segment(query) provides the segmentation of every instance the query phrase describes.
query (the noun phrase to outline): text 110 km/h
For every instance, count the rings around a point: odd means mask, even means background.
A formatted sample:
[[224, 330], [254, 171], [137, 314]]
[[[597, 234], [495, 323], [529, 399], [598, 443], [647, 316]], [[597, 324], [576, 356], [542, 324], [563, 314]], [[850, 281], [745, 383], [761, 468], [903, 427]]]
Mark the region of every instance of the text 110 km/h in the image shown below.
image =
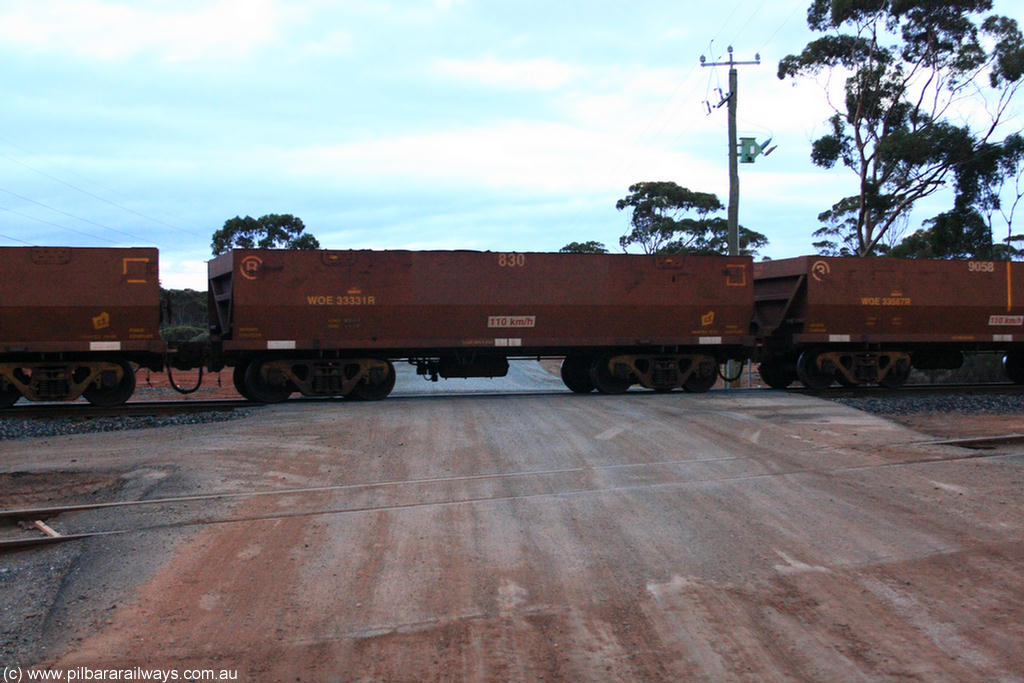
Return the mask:
[[530, 315], [524, 315], [520, 316], [488, 316], [488, 328], [531, 328], [535, 327], [536, 321], [536, 316]]

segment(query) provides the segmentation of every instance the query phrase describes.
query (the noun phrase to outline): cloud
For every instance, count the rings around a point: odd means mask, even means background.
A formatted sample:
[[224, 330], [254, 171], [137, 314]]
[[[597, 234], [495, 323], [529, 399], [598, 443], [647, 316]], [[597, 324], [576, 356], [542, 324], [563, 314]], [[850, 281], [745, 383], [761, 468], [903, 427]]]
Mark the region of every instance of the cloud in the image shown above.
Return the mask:
[[706, 175], [718, 171], [714, 167], [676, 151], [640, 146], [627, 139], [564, 123], [533, 120], [507, 120], [481, 126], [331, 145], [314, 146], [282, 154], [281, 165], [293, 174], [352, 178], [357, 181], [393, 185], [411, 181], [419, 185], [442, 184], [454, 186], [502, 188], [506, 190], [550, 193], [620, 191], [638, 178], [683, 177], [698, 185]]
[[438, 59], [432, 65], [431, 72], [436, 77], [492, 87], [526, 90], [553, 90], [563, 87], [580, 76], [583, 70], [571, 64], [547, 58], [508, 61], [489, 57], [477, 59]]
[[179, 259], [169, 254], [167, 250], [162, 250], [160, 262], [160, 283], [163, 288], [170, 289], [193, 289], [199, 291], [207, 290], [207, 263], [201, 260]]
[[186, 61], [207, 58], [229, 58], [245, 56], [252, 50], [275, 40], [288, 14], [272, 0], [221, 0], [215, 3], [121, 3], [98, 0], [49, 0], [45, 2], [19, 2], [0, 11], [0, 40], [3, 44], [41, 52], [70, 53], [81, 57], [111, 61], [151, 53], [165, 61]]
[[329, 30], [326, 34], [319, 38], [303, 45], [298, 51], [301, 56], [317, 58], [324, 57], [332, 57], [351, 53], [354, 45], [354, 36], [347, 30]]

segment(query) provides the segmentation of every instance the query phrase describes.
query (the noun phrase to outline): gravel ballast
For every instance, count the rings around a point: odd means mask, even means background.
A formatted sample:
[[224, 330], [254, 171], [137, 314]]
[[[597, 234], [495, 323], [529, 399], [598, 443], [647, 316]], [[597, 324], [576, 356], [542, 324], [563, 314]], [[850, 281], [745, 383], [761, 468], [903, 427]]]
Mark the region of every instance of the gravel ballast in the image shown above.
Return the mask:
[[7, 440], [100, 432], [111, 432], [181, 425], [213, 423], [222, 422], [248, 416], [251, 411], [242, 409], [227, 412], [223, 411], [214, 411], [161, 416], [126, 416], [83, 418], [31, 419], [0, 419], [0, 440]]
[[963, 393], [952, 393], [939, 395], [929, 394], [925, 395], [909, 393], [905, 394], [897, 392], [886, 396], [854, 397], [841, 397], [833, 400], [856, 409], [878, 415], [895, 416], [928, 413], [991, 414], [1024, 413], [1024, 394], [990, 393], [967, 394]]

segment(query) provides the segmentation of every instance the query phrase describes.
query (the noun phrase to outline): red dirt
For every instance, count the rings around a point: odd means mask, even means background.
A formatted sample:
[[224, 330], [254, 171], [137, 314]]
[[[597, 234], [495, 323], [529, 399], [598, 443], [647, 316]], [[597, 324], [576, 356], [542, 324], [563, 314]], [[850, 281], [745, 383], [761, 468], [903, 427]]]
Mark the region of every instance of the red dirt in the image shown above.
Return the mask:
[[[238, 669], [240, 681], [795, 681], [1012, 680], [1024, 667], [1024, 579], [1019, 570], [1024, 557], [1024, 480], [1012, 453], [966, 457], [958, 448], [922, 445], [922, 434], [830, 402], [775, 392], [714, 392], [704, 395], [409, 397], [372, 404], [344, 401], [262, 408], [252, 418], [216, 425], [62, 439], [32, 455], [86, 467], [162, 468], [186, 471], [208, 491], [332, 486], [333, 491], [252, 498], [209, 509], [210, 520], [234, 519], [181, 534], [170, 558], [125, 592], [99, 625], [83, 624], [53, 666]], [[122, 537], [120, 562], [141, 564], [170, 532], [158, 529]], [[85, 564], [75, 570], [82, 585], [106, 583]], [[8, 466], [28, 456], [0, 448]]]
[[[137, 388], [132, 401], [242, 399], [234, 388], [231, 367], [216, 373], [204, 372], [200, 389], [190, 394], [182, 394], [172, 388], [167, 372], [155, 372], [145, 369], [139, 369], [136, 375]], [[181, 388], [190, 389], [195, 386], [199, 375], [199, 370], [173, 370], [174, 382]]]

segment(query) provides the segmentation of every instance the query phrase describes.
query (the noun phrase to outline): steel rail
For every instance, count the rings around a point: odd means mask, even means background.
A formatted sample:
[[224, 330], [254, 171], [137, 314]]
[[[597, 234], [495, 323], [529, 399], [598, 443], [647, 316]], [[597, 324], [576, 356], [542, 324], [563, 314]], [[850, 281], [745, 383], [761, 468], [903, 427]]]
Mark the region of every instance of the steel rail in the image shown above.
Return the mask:
[[239, 408], [259, 406], [243, 399], [213, 399], [204, 400], [147, 401], [129, 402], [121, 406], [109, 407], [94, 406], [84, 402], [60, 403], [37, 403], [15, 406], [0, 410], [0, 419], [50, 419], [70, 417], [75, 418], [155, 416], [177, 414], [188, 414], [204, 412], [229, 412]]
[[[226, 518], [173, 521], [136, 527], [77, 533], [52, 537], [13, 538], [0, 540], [0, 551], [42, 546], [92, 538], [170, 529], [370, 512], [395, 511], [427, 507], [444, 507], [468, 504], [613, 493], [686, 487], [698, 484], [756, 480], [776, 477], [808, 474], [829, 475], [854, 471], [989, 458], [1021, 457], [1015, 454], [973, 451], [964, 454], [904, 459], [896, 461], [844, 466], [830, 469], [814, 468], [795, 468], [789, 470], [633, 485], [578, 488], [516, 495], [474, 496], [445, 501], [419, 501], [407, 503], [321, 509]], [[0, 511], [0, 518], [15, 518], [26, 519], [72, 511], [206, 500], [221, 498], [249, 498], [268, 495], [282, 495], [365, 488], [486, 479], [490, 478], [535, 476], [634, 467], [680, 465], [702, 462], [717, 462], [731, 460], [753, 460], [747, 456], [693, 460], [627, 464], [424, 479], [250, 492], [231, 492], [139, 501], [119, 501], [71, 506]], [[934, 442], [911, 442], [915, 445], [925, 445]]]

